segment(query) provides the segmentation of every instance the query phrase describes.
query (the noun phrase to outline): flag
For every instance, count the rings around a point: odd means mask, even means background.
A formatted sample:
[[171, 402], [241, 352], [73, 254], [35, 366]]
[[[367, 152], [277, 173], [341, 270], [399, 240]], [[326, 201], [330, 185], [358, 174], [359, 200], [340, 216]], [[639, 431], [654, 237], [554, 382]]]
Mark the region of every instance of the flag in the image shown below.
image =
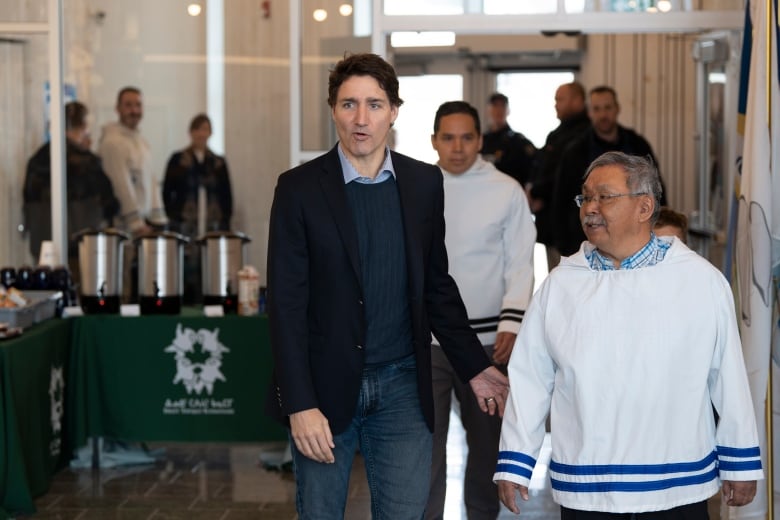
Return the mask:
[[[763, 467], [767, 470], [767, 442], [765, 406], [772, 339], [776, 322], [774, 314], [775, 302], [775, 285], [773, 281], [773, 270], [778, 266], [778, 258], [780, 206], [778, 169], [777, 138], [780, 128], [771, 128], [771, 121], [778, 125], [778, 89], [776, 36], [777, 23], [772, 11], [776, 12], [777, 0], [747, 0], [740, 80], [738, 125], [743, 139], [742, 154], [737, 160], [738, 174], [736, 178], [737, 213], [736, 254], [738, 314], [744, 356], [758, 425]], [[729, 508], [727, 517], [736, 519], [765, 518], [768, 509], [766, 484], [760, 481], [757, 494], [752, 504], [739, 508]], [[768, 49], [767, 16], [771, 16], [772, 45]], [[773, 59], [771, 67], [767, 63], [768, 51]], [[772, 80], [768, 87], [767, 77], [771, 72]], [[770, 136], [773, 129], [775, 133], [775, 140]], [[769, 113], [771, 98], [772, 118]]]

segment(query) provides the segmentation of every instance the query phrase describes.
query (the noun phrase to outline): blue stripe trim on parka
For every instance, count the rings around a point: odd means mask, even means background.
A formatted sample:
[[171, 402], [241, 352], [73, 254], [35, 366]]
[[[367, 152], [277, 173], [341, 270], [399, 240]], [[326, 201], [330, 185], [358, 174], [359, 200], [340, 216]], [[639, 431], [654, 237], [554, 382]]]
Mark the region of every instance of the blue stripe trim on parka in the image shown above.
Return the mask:
[[511, 451], [499, 451], [497, 460], [508, 460], [521, 463], [526, 464], [532, 467], [536, 465], [536, 459], [530, 456], [523, 453]]
[[760, 457], [760, 449], [758, 446], [747, 448], [737, 448], [721, 446], [716, 446], [716, 449], [719, 456], [736, 457], [748, 458], [749, 457]]
[[761, 470], [762, 467], [760, 459], [755, 460], [745, 461], [737, 461], [719, 460], [719, 469], [722, 471], [742, 471]]
[[718, 459], [714, 450], [701, 460], [693, 462], [638, 465], [571, 465], [551, 461], [549, 467], [550, 471], [563, 474], [574, 475], [626, 475], [630, 474], [641, 475], [654, 475], [674, 473], [691, 472], [702, 471]]
[[536, 459], [523, 453], [508, 451], [499, 451], [498, 458], [499, 461], [511, 461], [514, 463], [499, 462], [496, 467], [496, 472], [514, 474], [530, 479], [532, 474], [532, 471], [536, 463]]
[[496, 473], [505, 473], [517, 475], [530, 479], [532, 475], [532, 468], [515, 464], [498, 463], [496, 466]]
[[689, 476], [650, 481], [630, 482], [567, 482], [551, 478], [551, 485], [553, 489], [558, 491], [582, 493], [587, 492], [643, 492], [663, 490], [675, 487], [681, 487], [705, 483], [716, 479], [718, 475], [718, 470], [714, 468], [705, 473]]

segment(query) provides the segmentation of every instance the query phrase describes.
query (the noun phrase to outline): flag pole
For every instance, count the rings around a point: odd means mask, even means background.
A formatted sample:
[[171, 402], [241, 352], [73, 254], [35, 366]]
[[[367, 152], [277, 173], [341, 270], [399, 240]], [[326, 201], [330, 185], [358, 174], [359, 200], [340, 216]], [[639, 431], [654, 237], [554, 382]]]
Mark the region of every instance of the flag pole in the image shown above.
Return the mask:
[[767, 446], [767, 453], [766, 457], [767, 461], [766, 479], [767, 493], [767, 516], [768, 520], [774, 520], [774, 509], [773, 460], [773, 418], [772, 391], [773, 385], [772, 366], [773, 362], [770, 355], [769, 363], [768, 380], [767, 395], [765, 403]]
[[[767, 514], [769, 520], [774, 520], [774, 485], [773, 432], [773, 362], [770, 348], [766, 406], [767, 480]], [[772, 126], [772, 96], [773, 66], [772, 38], [774, 33], [774, 19], [777, 14], [773, 10], [774, 0], [765, 0], [766, 28], [765, 54], [766, 58], [766, 105], [767, 109], [766, 113], [768, 128], [771, 136]], [[770, 292], [774, 296], [777, 304], [777, 290]], [[773, 333], [776, 328], [774, 322], [772, 328]], [[774, 212], [780, 208], [773, 208]], [[773, 335], [770, 333], [770, 342]], [[775, 307], [770, 304], [770, 308]], [[775, 280], [775, 289], [777, 285]]]

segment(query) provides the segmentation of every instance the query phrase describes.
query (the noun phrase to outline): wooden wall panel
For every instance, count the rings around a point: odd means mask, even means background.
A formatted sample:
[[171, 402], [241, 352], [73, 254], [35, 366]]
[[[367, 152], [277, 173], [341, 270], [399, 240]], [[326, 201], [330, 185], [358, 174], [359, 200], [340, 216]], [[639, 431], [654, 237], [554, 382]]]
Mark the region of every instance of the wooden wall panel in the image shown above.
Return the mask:
[[687, 213], [694, 209], [696, 197], [695, 162], [695, 65], [691, 56], [692, 37], [679, 34], [650, 34], [646, 35], [589, 35], [583, 65], [579, 78], [588, 89], [604, 84], [616, 89], [621, 108], [619, 122], [643, 135], [650, 143], [659, 160], [661, 172], [666, 186], [669, 203], [678, 210]]
[[4, 121], [0, 128], [0, 229], [6, 230], [0, 234], [0, 264], [16, 266], [28, 262], [26, 243], [16, 230], [21, 221], [21, 192], [27, 156], [25, 146], [25, 91], [23, 81], [23, 43], [0, 42], [0, 67], [4, 72], [0, 77], [0, 120]]

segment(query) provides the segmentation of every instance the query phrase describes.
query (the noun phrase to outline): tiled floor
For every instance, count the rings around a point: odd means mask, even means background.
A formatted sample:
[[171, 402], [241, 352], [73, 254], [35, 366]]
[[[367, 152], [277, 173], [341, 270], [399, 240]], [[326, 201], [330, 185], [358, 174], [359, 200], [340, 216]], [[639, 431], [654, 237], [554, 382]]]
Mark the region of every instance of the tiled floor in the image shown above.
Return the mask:
[[[265, 470], [260, 462], [260, 455], [281, 451], [285, 444], [242, 445], [200, 444], [169, 444], [151, 446], [165, 451], [156, 464], [103, 469], [96, 475], [90, 469], [76, 470], [66, 469], [56, 476], [48, 493], [36, 501], [38, 513], [29, 518], [55, 520], [292, 520], [296, 517], [294, 503], [294, 483], [289, 473]], [[458, 418], [453, 414], [448, 442], [448, 489], [444, 520], [466, 520], [462, 504], [462, 480], [465, 446], [464, 432], [458, 426]], [[550, 520], [559, 518], [559, 508], [551, 499], [546, 469], [549, 458], [549, 442], [546, 442], [531, 484], [531, 500], [521, 504], [523, 520]], [[358, 455], [353, 471], [346, 520], [370, 520], [368, 492], [362, 460]], [[710, 503], [710, 517], [717, 519], [719, 501], [715, 497]], [[518, 518], [505, 509], [500, 513], [499, 520]]]
[[[294, 520], [296, 516], [294, 505], [294, 484], [289, 473], [265, 470], [259, 462], [261, 453], [280, 450], [285, 446], [277, 444], [251, 445], [217, 445], [169, 444], [164, 446], [164, 455], [153, 465], [103, 469], [96, 475], [90, 469], [78, 470], [67, 469], [57, 475], [48, 493], [36, 501], [38, 512], [30, 518], [56, 520], [255, 520]], [[448, 493], [444, 520], [466, 520], [462, 505], [463, 430], [454, 429], [448, 444], [449, 456]], [[558, 507], [551, 500], [545, 462], [541, 457], [532, 481], [530, 501], [522, 504], [522, 518], [529, 520], [558, 519]], [[346, 520], [366, 520], [370, 518], [368, 493], [362, 461], [358, 455], [353, 471]], [[718, 501], [715, 497], [710, 504], [710, 518], [717, 518]], [[507, 510], [503, 509], [498, 520], [517, 518]]]
[[[164, 447], [164, 453], [155, 465], [103, 468], [97, 475], [88, 469], [78, 470], [66, 469], [56, 476], [47, 494], [36, 501], [38, 513], [30, 518], [57, 520], [246, 520], [253, 519], [276, 520], [292, 520], [296, 518], [294, 503], [294, 482], [289, 474], [265, 470], [260, 462], [260, 454], [282, 450], [284, 444], [243, 445], [197, 444], [150, 445], [155, 449]], [[449, 473], [445, 520], [466, 519], [462, 509], [462, 478], [465, 440], [462, 430], [453, 426], [448, 443]], [[358, 455], [353, 471], [348, 506], [345, 518], [349, 520], [369, 520], [369, 500], [362, 460]], [[530, 520], [558, 518], [558, 509], [550, 498], [545, 475], [534, 484], [533, 498], [523, 506], [523, 518]], [[503, 511], [501, 519], [515, 518], [507, 511]], [[453, 416], [452, 424], [457, 424], [457, 419]]]

